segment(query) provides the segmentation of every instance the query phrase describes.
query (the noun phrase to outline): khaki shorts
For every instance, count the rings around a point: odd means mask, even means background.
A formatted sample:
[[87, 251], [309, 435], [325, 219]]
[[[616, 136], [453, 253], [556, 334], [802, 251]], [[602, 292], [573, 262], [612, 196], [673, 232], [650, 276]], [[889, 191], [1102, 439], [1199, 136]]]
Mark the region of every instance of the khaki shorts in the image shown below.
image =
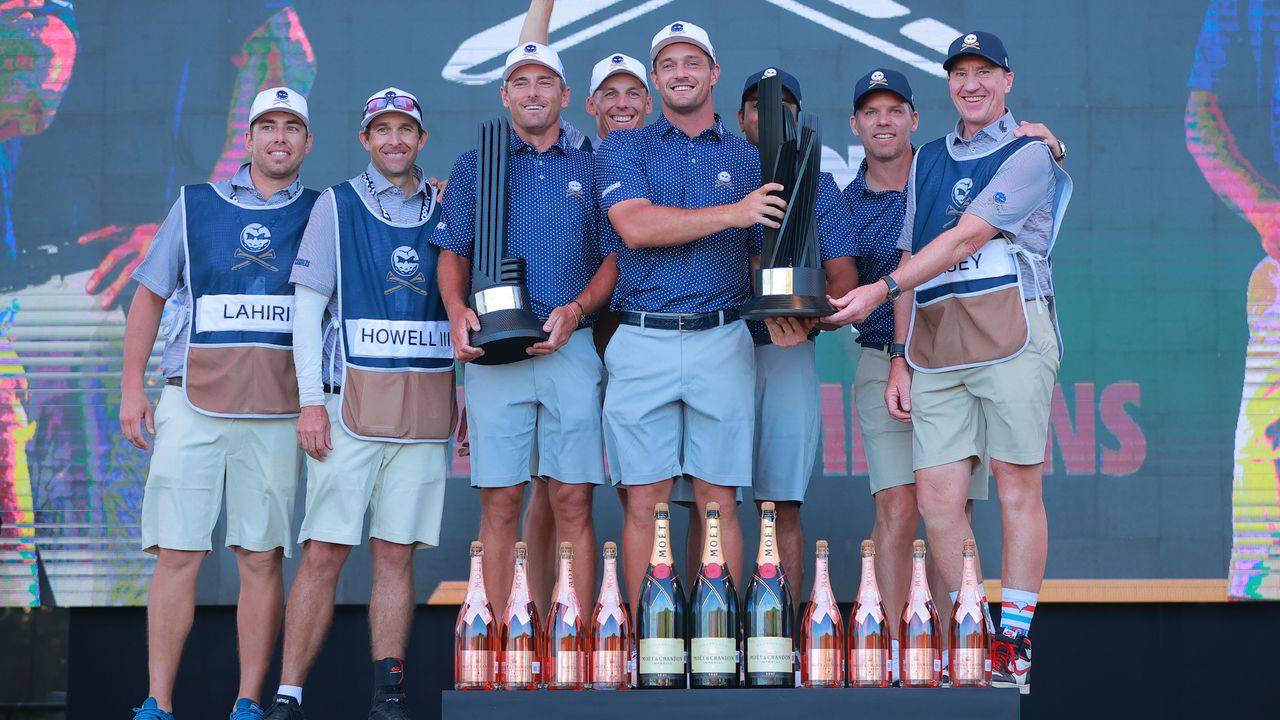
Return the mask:
[[1031, 338], [1024, 351], [1012, 359], [988, 366], [938, 373], [914, 373], [912, 383], [915, 470], [938, 466], [976, 455], [1017, 465], [1034, 465], [1044, 462], [1052, 395], [1059, 367], [1059, 350], [1050, 312], [1031, 299], [1026, 306]]
[[[884, 489], [914, 484], [913, 453], [913, 424], [898, 422], [889, 415], [884, 397], [890, 368], [890, 359], [887, 351], [878, 348], [862, 347], [855, 377], [854, 400], [868, 463], [870, 488], [872, 496]], [[969, 500], [987, 500], [989, 491], [987, 467], [980, 462], [974, 469], [970, 483]]]
[[394, 543], [431, 547], [438, 545], [445, 490], [447, 443], [398, 443], [360, 440], [349, 435], [339, 426], [340, 396], [326, 395], [332, 449], [323, 462], [307, 457], [307, 489], [305, 514], [299, 537], [299, 544], [311, 540], [355, 546], [363, 540], [366, 508], [371, 514], [368, 536]]
[[211, 551], [211, 537], [225, 500], [227, 519], [226, 546], [261, 552], [283, 547], [287, 556], [291, 554], [291, 522], [302, 456], [297, 444], [294, 418], [250, 419], [212, 417], [192, 409], [180, 387], [165, 386], [156, 409], [154, 448], [144, 493], [142, 513], [142, 547], [155, 554], [159, 548], [191, 551]]

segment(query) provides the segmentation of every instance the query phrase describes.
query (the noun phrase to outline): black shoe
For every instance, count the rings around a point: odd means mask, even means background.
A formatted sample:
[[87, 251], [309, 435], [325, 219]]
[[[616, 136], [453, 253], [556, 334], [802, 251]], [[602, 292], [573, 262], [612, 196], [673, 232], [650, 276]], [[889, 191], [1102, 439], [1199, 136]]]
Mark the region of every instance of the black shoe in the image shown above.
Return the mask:
[[282, 695], [276, 695], [273, 702], [265, 711], [262, 720], [305, 720], [305, 715], [301, 706], [293, 697]]
[[369, 720], [411, 720], [404, 697], [399, 695], [378, 698], [372, 704], [369, 715]]

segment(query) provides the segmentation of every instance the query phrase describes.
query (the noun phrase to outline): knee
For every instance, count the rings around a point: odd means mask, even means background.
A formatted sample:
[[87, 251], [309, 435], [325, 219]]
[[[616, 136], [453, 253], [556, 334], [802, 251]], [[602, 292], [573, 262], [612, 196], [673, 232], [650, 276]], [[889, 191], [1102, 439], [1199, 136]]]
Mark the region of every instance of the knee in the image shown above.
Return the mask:
[[407, 544], [393, 543], [375, 538], [370, 540], [371, 560], [376, 572], [399, 572], [412, 565], [412, 560], [414, 548], [414, 544]]
[[513, 487], [503, 488], [488, 488], [482, 489], [482, 523], [494, 527], [516, 527], [519, 520], [523, 498], [524, 485], [518, 485]]
[[905, 485], [880, 491], [875, 498], [875, 527], [881, 534], [897, 538], [913, 537], [921, 519], [921, 510], [917, 502], [917, 496], [914, 485]]
[[243, 548], [236, 548], [236, 557], [238, 569], [242, 575], [249, 575], [259, 577], [267, 577], [279, 574], [281, 570], [282, 549], [279, 548], [261, 552], [250, 551]]
[[563, 532], [570, 533], [579, 532], [592, 524], [592, 492], [593, 486], [589, 484], [579, 485], [566, 485], [560, 484], [554, 492], [552, 508], [557, 525]]
[[157, 557], [157, 569], [175, 573], [192, 573], [197, 572], [207, 552], [203, 551], [188, 551], [160, 548]]
[[669, 502], [670, 496], [670, 481], [644, 485], [628, 486], [627, 491], [626, 513], [629, 520], [643, 523], [652, 519], [656, 504], [662, 502]]
[[921, 484], [917, 483], [916, 487], [915, 500], [917, 511], [927, 524], [948, 518], [963, 513], [964, 500], [957, 504], [948, 489], [941, 485], [927, 483]]
[[351, 551], [351, 546], [325, 542], [316, 540], [311, 540], [306, 543], [303, 555], [303, 565], [313, 570], [328, 574], [336, 574], [341, 568]]

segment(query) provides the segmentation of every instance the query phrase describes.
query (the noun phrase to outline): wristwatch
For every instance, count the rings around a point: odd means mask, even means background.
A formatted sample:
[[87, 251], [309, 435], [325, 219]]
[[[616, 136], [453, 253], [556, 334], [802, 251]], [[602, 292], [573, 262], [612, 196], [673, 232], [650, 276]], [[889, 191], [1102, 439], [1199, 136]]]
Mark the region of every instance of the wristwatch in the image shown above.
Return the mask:
[[1067, 149], [1065, 144], [1060, 138], [1057, 142], [1059, 153], [1053, 158], [1057, 162], [1061, 162], [1065, 160], [1067, 155]]
[[886, 285], [888, 289], [886, 300], [889, 302], [895, 302], [901, 293], [901, 289], [897, 282], [892, 279], [888, 274], [881, 279]]
[[889, 355], [890, 359], [899, 358], [905, 358], [906, 347], [905, 344], [895, 343], [889, 345]]

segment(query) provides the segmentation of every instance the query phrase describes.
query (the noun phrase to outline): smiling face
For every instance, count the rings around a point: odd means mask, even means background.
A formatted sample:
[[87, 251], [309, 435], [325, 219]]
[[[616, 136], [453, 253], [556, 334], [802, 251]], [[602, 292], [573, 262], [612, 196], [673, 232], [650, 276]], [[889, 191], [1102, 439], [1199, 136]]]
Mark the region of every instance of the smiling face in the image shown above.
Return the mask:
[[403, 177], [412, 172], [416, 158], [427, 140], [427, 134], [412, 116], [398, 112], [390, 112], [376, 116], [359, 136], [361, 143], [370, 153], [372, 164], [388, 181]]
[[258, 172], [271, 179], [288, 179], [294, 177], [312, 146], [312, 138], [306, 126], [298, 116], [290, 112], [272, 111], [258, 117], [246, 133], [246, 149], [250, 152], [252, 165]]
[[597, 132], [600, 137], [606, 137], [612, 130], [643, 128], [646, 116], [652, 109], [652, 102], [648, 90], [638, 78], [626, 72], [617, 72], [607, 78], [587, 100], [586, 106], [588, 114], [595, 118]]
[[[759, 145], [758, 87], [749, 94], [738, 114], [740, 128], [749, 142], [753, 145]], [[794, 120], [798, 121], [799, 106], [790, 92], [784, 88], [782, 92], [782, 99], [784, 107], [791, 111]]]
[[541, 134], [558, 125], [561, 111], [569, 104], [570, 90], [564, 83], [562, 78], [549, 68], [541, 64], [529, 63], [515, 69], [501, 89], [502, 102], [511, 112], [513, 125], [519, 130], [533, 134]]
[[970, 137], [976, 132], [996, 121], [1005, 113], [1005, 97], [1012, 90], [1014, 74], [984, 58], [974, 55], [967, 55], [959, 58], [952, 65], [948, 74], [948, 81], [951, 98], [960, 115], [965, 127], [966, 135]]
[[903, 156], [910, 149], [910, 134], [917, 129], [919, 115], [905, 99], [894, 92], [882, 91], [866, 95], [850, 119], [850, 127], [853, 133], [859, 137], [869, 159], [881, 162], [890, 162]]
[[664, 106], [679, 114], [690, 114], [700, 110], [711, 101], [711, 92], [719, 77], [720, 69], [702, 49], [689, 43], [674, 43], [665, 47], [655, 59], [651, 79], [661, 96]]

